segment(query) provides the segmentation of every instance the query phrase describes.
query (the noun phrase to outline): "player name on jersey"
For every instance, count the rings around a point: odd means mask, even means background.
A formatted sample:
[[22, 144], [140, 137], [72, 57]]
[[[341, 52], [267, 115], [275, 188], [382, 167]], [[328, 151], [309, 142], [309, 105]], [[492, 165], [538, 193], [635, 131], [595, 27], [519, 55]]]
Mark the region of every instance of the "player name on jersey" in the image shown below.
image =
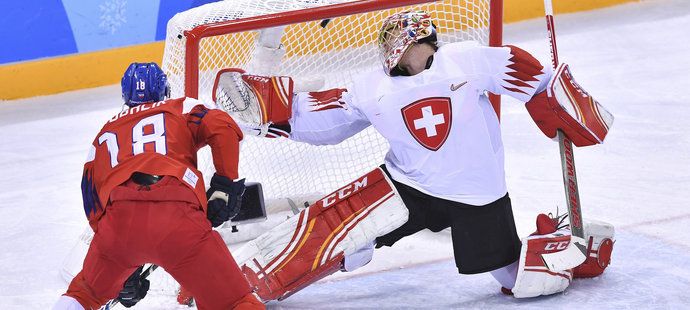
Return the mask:
[[120, 118], [121, 118], [128, 115], [133, 115], [139, 112], [149, 110], [149, 109], [158, 107], [166, 104], [166, 101], [160, 101], [158, 102], [144, 104], [126, 109], [119, 113], [113, 116], [114, 117], [109, 120], [109, 123], [116, 121]]

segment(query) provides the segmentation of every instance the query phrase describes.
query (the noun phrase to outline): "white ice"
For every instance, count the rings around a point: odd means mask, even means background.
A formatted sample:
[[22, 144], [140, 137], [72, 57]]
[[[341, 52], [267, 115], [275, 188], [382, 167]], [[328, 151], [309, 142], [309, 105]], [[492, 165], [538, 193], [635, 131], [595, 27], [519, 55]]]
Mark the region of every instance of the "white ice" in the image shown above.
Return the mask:
[[[499, 285], [488, 275], [464, 276], [457, 274], [452, 258], [449, 234], [423, 232], [399, 242], [395, 247], [377, 250], [372, 263], [351, 274], [337, 274], [298, 293], [285, 301], [269, 304], [269, 308], [283, 309], [354, 308], [595, 308], [640, 308], [673, 309], [690, 307], [690, 214], [687, 204], [690, 187], [690, 76], [690, 33], [690, 2], [682, 0], [660, 0], [638, 2], [597, 11], [555, 16], [561, 60], [569, 63], [578, 81], [617, 117], [605, 145], [575, 150], [576, 162], [584, 217], [608, 221], [616, 226], [617, 237], [612, 264], [603, 276], [587, 280], [576, 280], [566, 292], [553, 296], [519, 301], [499, 293]], [[93, 137], [104, 121], [121, 108], [117, 85], [50, 96], [0, 103], [0, 284], [0, 309], [47, 309], [67, 287], [58, 275], [59, 267], [85, 225], [80, 194], [81, 166]], [[520, 103], [504, 99], [502, 121], [506, 150], [508, 183], [519, 233], [524, 236], [533, 230], [535, 214], [565, 207], [557, 144], [542, 136]], [[505, 42], [518, 45], [538, 55], [547, 64], [549, 59], [544, 22], [539, 19], [506, 26]], [[154, 292], [137, 306], [141, 309], [167, 309], [177, 307], [171, 297], [158, 295]]]

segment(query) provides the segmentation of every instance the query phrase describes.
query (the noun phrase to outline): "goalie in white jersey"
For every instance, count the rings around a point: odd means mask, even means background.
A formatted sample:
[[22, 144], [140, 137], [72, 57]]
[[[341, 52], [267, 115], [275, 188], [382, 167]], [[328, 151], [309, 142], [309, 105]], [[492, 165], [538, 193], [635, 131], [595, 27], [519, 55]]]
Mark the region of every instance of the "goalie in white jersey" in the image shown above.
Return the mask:
[[[578, 104], [576, 96], [587, 96], [584, 90], [565, 100], [546, 93], [546, 89], [555, 82], [575, 84], [567, 68], [554, 74], [528, 53], [514, 46], [485, 47], [469, 41], [438, 46], [435, 27], [427, 13], [418, 11], [395, 14], [386, 19], [379, 35], [379, 43], [384, 70], [368, 73], [359, 77], [352, 88], [292, 94], [292, 80], [286, 77], [268, 78], [244, 74], [242, 78], [249, 88], [236, 90], [223, 86], [223, 73], [219, 74], [215, 96], [226, 96], [225, 109], [238, 118], [243, 118], [230, 93], [239, 92], [260, 98], [262, 125], [246, 130], [262, 136], [287, 136], [293, 140], [318, 145], [337, 144], [372, 125], [389, 143], [390, 147], [382, 167], [325, 197], [292, 219], [237, 251], [236, 259], [262, 299], [282, 299], [311, 283], [339, 269], [351, 270], [369, 262], [374, 247], [390, 246], [400, 239], [425, 229], [436, 232], [451, 227], [456, 266], [461, 274], [491, 272], [508, 293], [510, 289], [519, 298], [563, 292], [573, 278], [572, 270], [547, 271], [540, 259], [541, 254], [562, 251], [570, 240], [569, 231], [558, 226], [558, 221], [544, 216], [538, 218], [538, 231], [522, 242], [517, 235], [505, 180], [503, 147], [498, 117], [487, 97], [487, 92], [510, 96], [528, 103], [528, 109], [544, 133], [554, 138], [556, 129], [561, 129], [579, 146], [602, 143], [612, 118], [599, 115], [600, 122], [565, 121], [550, 110], [554, 104]], [[592, 229], [590, 244], [602, 262], [597, 262], [601, 273], [608, 263], [610, 243], [599, 256], [599, 245], [614, 235], [608, 225], [601, 224]], [[582, 113], [597, 114], [596, 108], [582, 106]], [[329, 208], [340, 208], [328, 216]], [[374, 191], [372, 182], [381, 186]], [[321, 228], [319, 222], [330, 222]]]

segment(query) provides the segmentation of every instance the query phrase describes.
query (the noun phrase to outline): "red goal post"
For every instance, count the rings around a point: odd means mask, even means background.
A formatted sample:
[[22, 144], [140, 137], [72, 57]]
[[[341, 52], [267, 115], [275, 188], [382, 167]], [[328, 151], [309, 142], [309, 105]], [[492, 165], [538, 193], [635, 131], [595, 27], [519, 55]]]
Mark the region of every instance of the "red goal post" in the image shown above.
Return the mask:
[[[439, 42], [446, 43], [467, 40], [476, 40], [485, 45], [502, 46], [502, 0], [449, 0], [439, 1], [417, 0], [232, 0], [212, 3], [178, 14], [169, 21], [163, 65], [171, 84], [173, 97], [185, 96], [208, 100], [216, 72], [222, 68], [239, 67], [249, 71], [256, 50], [260, 29], [286, 26], [280, 42], [286, 51], [273, 74], [291, 76], [298, 79], [314, 76], [325, 79], [324, 88], [348, 87], [356, 75], [364, 71], [380, 68], [375, 44], [380, 22], [388, 15], [404, 9], [421, 9], [429, 11], [439, 30]], [[266, 199], [327, 193], [382, 164], [388, 145], [372, 127], [336, 146], [310, 146], [290, 141], [269, 141], [247, 138], [241, 147], [240, 176], [263, 183]], [[210, 155], [199, 154], [199, 167], [208, 175]], [[495, 109], [499, 114], [500, 105], [498, 96], [490, 96]], [[319, 21], [332, 20], [326, 27], [319, 27]]]
[[[198, 98], [199, 60], [199, 52], [200, 42], [202, 38], [265, 28], [284, 26], [300, 22], [319, 21], [343, 16], [369, 12], [375, 10], [382, 10], [432, 2], [438, 2], [431, 0], [397, 0], [393, 1], [377, 0], [363, 0], [352, 2], [271, 14], [200, 25], [184, 33], [187, 39], [186, 43], [185, 76], [185, 96], [194, 98]], [[501, 46], [503, 27], [502, 23], [503, 15], [503, 0], [491, 0], [489, 5], [490, 9], [489, 26], [489, 46]], [[495, 110], [500, 116], [500, 97], [491, 95], [491, 100]]]

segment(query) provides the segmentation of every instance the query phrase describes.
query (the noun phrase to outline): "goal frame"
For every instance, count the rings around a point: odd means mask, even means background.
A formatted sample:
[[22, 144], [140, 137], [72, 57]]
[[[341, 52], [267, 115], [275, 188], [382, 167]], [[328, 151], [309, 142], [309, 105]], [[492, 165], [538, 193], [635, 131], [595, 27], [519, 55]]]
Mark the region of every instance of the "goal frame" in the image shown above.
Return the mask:
[[[266, 28], [278, 27], [303, 22], [309, 22], [362, 13], [378, 10], [391, 9], [399, 7], [436, 2], [432, 0], [361, 0], [358, 1], [290, 11], [200, 25], [182, 33], [186, 37], [185, 56], [184, 89], [185, 97], [198, 98], [199, 90], [199, 56], [200, 42], [204, 38]], [[489, 23], [489, 46], [501, 46], [503, 33], [503, 0], [490, 0]], [[500, 95], [490, 94], [490, 101], [500, 119]]]

